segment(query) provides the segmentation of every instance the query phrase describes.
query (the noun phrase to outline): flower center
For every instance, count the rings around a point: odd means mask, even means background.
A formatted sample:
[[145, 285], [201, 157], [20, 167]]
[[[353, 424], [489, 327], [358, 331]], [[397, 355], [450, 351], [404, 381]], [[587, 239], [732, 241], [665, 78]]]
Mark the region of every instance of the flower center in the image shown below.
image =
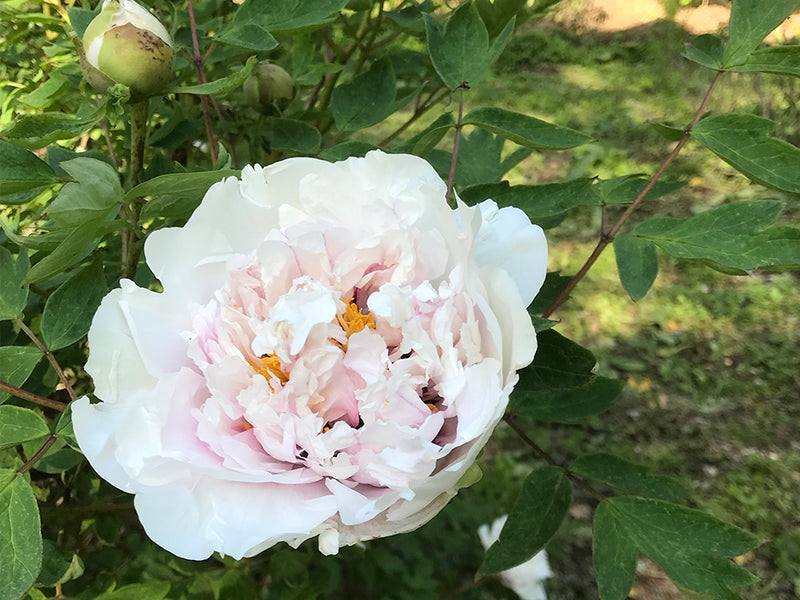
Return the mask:
[[283, 386], [289, 381], [289, 375], [282, 370], [278, 357], [273, 354], [267, 354], [259, 358], [259, 365], [252, 361], [248, 361], [255, 371], [266, 379], [271, 391], [275, 391], [270, 381], [272, 377], [276, 377]]
[[[375, 329], [376, 325], [371, 312], [363, 313], [361, 308], [358, 307], [353, 296], [347, 301], [347, 305], [344, 313], [336, 316], [338, 322], [344, 331], [347, 338], [367, 328]], [[347, 351], [347, 344], [340, 345], [343, 351]]]

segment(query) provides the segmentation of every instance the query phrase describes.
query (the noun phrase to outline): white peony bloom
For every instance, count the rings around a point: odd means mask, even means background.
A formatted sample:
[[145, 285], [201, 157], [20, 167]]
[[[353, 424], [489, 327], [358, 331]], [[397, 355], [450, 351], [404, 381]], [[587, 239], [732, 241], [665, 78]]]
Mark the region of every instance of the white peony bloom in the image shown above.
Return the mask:
[[[521, 600], [547, 600], [546, 591], [544, 585], [544, 580], [552, 576], [546, 552], [542, 550], [526, 562], [498, 574], [500, 581], [519, 596]], [[491, 525], [485, 524], [479, 527], [478, 532], [481, 543], [486, 550], [499, 539], [500, 534], [507, 520], [507, 515], [503, 515], [495, 520]]]
[[459, 220], [445, 202], [445, 186], [430, 165], [416, 156], [375, 153], [337, 163], [297, 157], [265, 167], [245, 167], [240, 177], [214, 184], [185, 227], [156, 230], [146, 239], [146, 260], [165, 290], [158, 294], [125, 280], [102, 301], [89, 333], [90, 357], [85, 369], [94, 377], [97, 405], [83, 397], [73, 404], [74, 429], [82, 449], [97, 472], [114, 486], [135, 495], [135, 507], [147, 533], [158, 544], [184, 559], [204, 559], [215, 551], [238, 558], [255, 554], [283, 540], [294, 546], [317, 535], [321, 552], [334, 555], [342, 545], [412, 530], [431, 519], [469, 479], [465, 474], [502, 416], [519, 370], [533, 360], [537, 339], [525, 306], [544, 280], [548, 249], [542, 231], [516, 209], [484, 205], [479, 209], [458, 204]]

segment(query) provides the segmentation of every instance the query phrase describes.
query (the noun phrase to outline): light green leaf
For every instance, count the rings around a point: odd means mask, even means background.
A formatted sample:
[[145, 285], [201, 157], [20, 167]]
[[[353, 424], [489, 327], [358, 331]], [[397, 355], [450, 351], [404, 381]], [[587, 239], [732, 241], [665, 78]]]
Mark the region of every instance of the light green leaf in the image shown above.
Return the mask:
[[169, 582], [163, 581], [153, 581], [153, 582], [134, 584], [128, 585], [115, 590], [103, 593], [94, 600], [163, 600], [169, 592], [170, 586]]
[[646, 239], [626, 234], [619, 234], [614, 240], [614, 248], [618, 273], [623, 286], [634, 302], [644, 297], [657, 277], [659, 266], [657, 250], [653, 242]]
[[351, 81], [336, 87], [331, 95], [330, 109], [335, 119], [336, 127], [342, 131], [354, 131], [374, 124], [384, 119], [395, 110], [396, 86], [395, 76], [389, 57], [375, 61], [368, 71], [357, 76]]
[[722, 114], [702, 119], [692, 131], [692, 136], [720, 157], [752, 180], [767, 186], [794, 193], [800, 193], [800, 149], [784, 141], [768, 136], [774, 131], [775, 123], [767, 119], [747, 114]]
[[625, 534], [606, 501], [602, 501], [598, 506], [595, 513], [593, 524], [593, 563], [601, 600], [623, 600], [627, 598], [635, 580], [637, 551], [631, 539]]
[[[33, 346], [2, 346], [0, 349], [0, 380], [16, 387], [20, 387], [24, 384], [43, 355], [39, 349]], [[0, 403], [5, 402], [9, 396], [6, 392], [0, 391]]]
[[673, 256], [680, 258], [703, 260], [714, 268], [735, 273], [744, 274], [755, 269], [784, 267], [800, 265], [800, 230], [787, 227], [768, 228], [777, 218], [783, 207], [783, 202], [771, 200], [741, 202], [723, 205], [687, 219], [657, 218], [642, 222], [634, 228], [633, 234], [651, 241]]
[[0, 409], [0, 447], [11, 446], [46, 436], [50, 433], [47, 423], [41, 415], [30, 409], [9, 405], [2, 405]]
[[52, 351], [63, 348], [83, 338], [88, 331], [93, 316], [107, 290], [101, 262], [95, 261], [89, 266], [75, 273], [48, 297], [43, 312], [41, 324], [42, 335], [46, 346]]
[[686, 58], [713, 70], [718, 70], [722, 68], [725, 47], [722, 41], [718, 36], [711, 34], [704, 34], [694, 38], [686, 47], [681, 55]]
[[745, 62], [749, 54], [758, 47], [767, 35], [800, 7], [800, 2], [796, 0], [770, 0], [766, 3], [762, 0], [735, 0], [732, 4], [729, 39], [724, 56], [724, 64], [725, 68], [737, 66]]
[[73, 138], [85, 132], [100, 120], [106, 114], [104, 105], [83, 116], [56, 112], [48, 112], [22, 116], [9, 128], [2, 132], [3, 137], [13, 140], [16, 145], [30, 150], [42, 148], [57, 140]]
[[126, 195], [126, 200], [137, 197], [151, 197], [140, 213], [142, 222], [157, 218], [187, 218], [200, 203], [207, 190], [214, 184], [228, 177], [237, 177], [242, 173], [238, 170], [220, 170], [190, 173], [177, 173], [162, 175], [144, 182], [131, 189]]
[[0, 600], [18, 600], [27, 589], [35, 582], [41, 566], [42, 554], [42, 542], [38, 506], [29, 482], [22, 475], [11, 469], [0, 469], [0, 566]]
[[673, 478], [653, 474], [650, 469], [630, 462], [614, 455], [602, 453], [596, 453], [582, 456], [572, 462], [569, 467], [572, 472], [583, 477], [600, 481], [618, 489], [635, 494], [656, 498], [668, 501], [674, 501], [686, 496], [691, 489], [685, 484]]
[[37, 579], [37, 584], [47, 587], [53, 587], [76, 578], [83, 574], [84, 568], [83, 563], [76, 553], [71, 554], [60, 549], [56, 543], [51, 540], [43, 539], [43, 549], [42, 566]]
[[101, 220], [108, 215], [112, 208], [121, 202], [123, 193], [117, 170], [105, 162], [89, 158], [76, 158], [59, 164], [76, 183], [68, 183], [61, 190], [56, 198], [47, 208], [47, 213], [60, 227], [75, 227], [92, 220]]
[[488, 30], [490, 38], [499, 35], [511, 19], [515, 17], [526, 8], [527, 0], [484, 0], [476, 0], [476, 4], [480, 15]]
[[298, 120], [279, 118], [272, 118], [271, 122], [272, 126], [272, 136], [270, 142], [271, 150], [292, 151], [310, 155], [315, 153], [319, 150], [322, 138], [320, 132], [312, 125]]
[[26, 305], [29, 291], [27, 286], [21, 284], [30, 266], [27, 251], [22, 249], [16, 258], [4, 247], [0, 247], [0, 320], [13, 319], [23, 311]]
[[781, 46], [762, 48], [751, 53], [743, 64], [730, 68], [729, 71], [740, 72], [765, 72], [777, 74], [785, 74], [800, 77], [800, 46]]
[[0, 163], [3, 167], [0, 171], [0, 195], [6, 195], [34, 189], [58, 183], [60, 179], [49, 165], [31, 152], [8, 142], [0, 139]]
[[476, 576], [479, 577], [496, 573], [514, 567], [528, 560], [541, 550], [555, 533], [568, 513], [572, 500], [572, 487], [564, 470], [554, 466], [547, 466], [536, 470], [527, 477], [497, 541], [489, 548]]
[[57, 101], [62, 90], [68, 86], [68, 81], [65, 75], [80, 75], [80, 69], [75, 62], [64, 67], [60, 67], [50, 72], [47, 79], [33, 91], [20, 97], [19, 100], [29, 106], [36, 109], [43, 109], [48, 107]]
[[455, 89], [465, 82], [470, 86], [474, 87], [484, 78], [490, 66], [503, 49], [514, 27], [514, 18], [510, 20], [503, 30], [491, 44], [488, 31], [479, 14], [474, 2], [465, 2], [457, 8], [443, 27], [431, 14], [424, 13], [429, 53], [435, 69], [448, 89]]
[[451, 113], [443, 113], [432, 123], [425, 129], [414, 136], [398, 148], [399, 152], [411, 153], [424, 158], [441, 140], [450, 128], [456, 125]]
[[577, 131], [548, 123], [532, 117], [498, 108], [486, 107], [470, 111], [462, 121], [463, 125], [473, 125], [487, 129], [492, 132], [523, 146], [536, 149], [566, 149], [575, 147], [592, 141], [591, 137]]
[[208, 83], [189, 86], [177, 86], [167, 91], [170, 93], [223, 96], [243, 85], [252, 72], [257, 61], [257, 56], [250, 56], [244, 67], [228, 76]]

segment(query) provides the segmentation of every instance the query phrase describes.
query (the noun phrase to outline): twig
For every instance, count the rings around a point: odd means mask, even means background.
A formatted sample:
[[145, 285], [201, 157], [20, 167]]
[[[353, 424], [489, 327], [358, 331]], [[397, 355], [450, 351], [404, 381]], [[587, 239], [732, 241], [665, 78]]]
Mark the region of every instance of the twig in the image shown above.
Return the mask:
[[382, 147], [387, 145], [403, 132], [414, 122], [425, 113], [451, 93], [450, 90], [444, 90], [437, 96], [434, 90], [427, 99], [415, 107], [411, 117], [393, 132], [377, 144]]
[[42, 406], [54, 409], [62, 412], [67, 409], [68, 404], [38, 395], [27, 391], [2, 381], [0, 381], [0, 390], [22, 399], [28, 400]]
[[18, 469], [18, 473], [24, 473], [30, 470], [36, 462], [38, 462], [57, 440], [59, 436], [55, 433], [51, 433], [40, 449]]
[[466, 89], [470, 89], [468, 83], [464, 81], [456, 88], [459, 92], [459, 109], [458, 116], [455, 128], [455, 138], [447, 184], [446, 198], [449, 203], [452, 192], [455, 170], [459, 147], [463, 113], [463, 91]]
[[[142, 197], [135, 197], [123, 204], [121, 215], [127, 223], [122, 232], [122, 277], [133, 279], [137, 269], [142, 246], [139, 234], [139, 217], [143, 202]], [[130, 157], [130, 183], [132, 188], [138, 184], [143, 166], [149, 115], [149, 101], [146, 99], [140, 102], [130, 103], [130, 109], [131, 150]]]
[[77, 396], [74, 391], [67, 377], [51, 352], [22, 320], [20, 317], [15, 317], [14, 322], [33, 342], [44, 354], [53, 367], [60, 380], [65, 387], [72, 402], [76, 400]]
[[682, 137], [675, 147], [630, 205], [614, 224], [608, 232], [603, 233], [592, 253], [581, 268], [546, 310], [542, 314], [546, 319], [561, 305], [577, 284], [583, 278], [599, 257], [608, 244], [612, 242], [623, 225], [672, 162], [689, 139], [692, 130], [701, 117], [709, 98], [723, 71], [719, 70], [716, 74], [705, 94], [690, 124], [685, 129]]
[[[188, 0], [188, 7], [194, 54], [193, 59], [198, 77], [199, 83], [203, 84], [207, 82], [202, 66], [205, 57], [200, 54], [197, 32], [197, 28], [194, 13], [192, 0]], [[200, 95], [204, 117], [210, 152], [213, 163], [216, 164], [218, 158], [216, 145], [212, 125], [207, 95]]]
[[595, 498], [600, 501], [606, 499], [601, 493], [596, 490], [587, 482], [559, 464], [546, 452], [527, 435], [511, 416], [507, 415], [503, 417], [507, 423], [527, 445], [531, 447], [537, 455], [538, 455], [550, 465], [562, 468], [565, 472], [568, 478]]

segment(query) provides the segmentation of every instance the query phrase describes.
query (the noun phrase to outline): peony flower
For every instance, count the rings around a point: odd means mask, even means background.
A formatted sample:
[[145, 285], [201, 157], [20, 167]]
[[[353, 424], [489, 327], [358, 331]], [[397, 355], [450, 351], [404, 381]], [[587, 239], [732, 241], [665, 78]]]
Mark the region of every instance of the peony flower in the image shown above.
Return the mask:
[[[503, 585], [515, 592], [521, 600], [547, 600], [546, 592], [543, 581], [553, 576], [546, 553], [543, 549], [526, 562], [498, 574], [499, 578]], [[499, 539], [500, 534], [506, 522], [508, 515], [503, 515], [495, 520], [491, 525], [486, 524], [479, 526], [478, 533], [482, 546], [486, 550]]]
[[282, 540], [294, 546], [317, 535], [321, 552], [334, 555], [342, 545], [412, 530], [431, 519], [472, 475], [467, 473], [503, 413], [519, 369], [532, 362], [537, 342], [526, 307], [544, 280], [547, 248], [543, 233], [517, 208], [499, 208], [492, 202], [450, 210], [445, 200], [445, 186], [430, 165], [418, 157], [377, 152], [335, 163], [295, 157], [266, 167], [244, 167], [240, 180], [231, 177], [213, 186], [184, 227], [156, 230], [145, 242], [146, 261], [164, 288], [160, 294], [125, 280], [103, 300], [90, 328], [87, 372], [93, 376], [98, 404], [81, 397], [73, 406], [74, 429], [81, 448], [99, 475], [120, 489], [135, 495], [135, 508], [146, 532], [155, 542], [180, 557], [203, 560], [215, 551], [238, 558], [255, 554]]
[[146, 97], [162, 91], [174, 78], [174, 53], [172, 39], [163, 25], [146, 9], [133, 0], [104, 0], [102, 11], [91, 21], [84, 34], [81, 64], [84, 75], [91, 85], [103, 92], [116, 82], [127, 85], [135, 96]]

